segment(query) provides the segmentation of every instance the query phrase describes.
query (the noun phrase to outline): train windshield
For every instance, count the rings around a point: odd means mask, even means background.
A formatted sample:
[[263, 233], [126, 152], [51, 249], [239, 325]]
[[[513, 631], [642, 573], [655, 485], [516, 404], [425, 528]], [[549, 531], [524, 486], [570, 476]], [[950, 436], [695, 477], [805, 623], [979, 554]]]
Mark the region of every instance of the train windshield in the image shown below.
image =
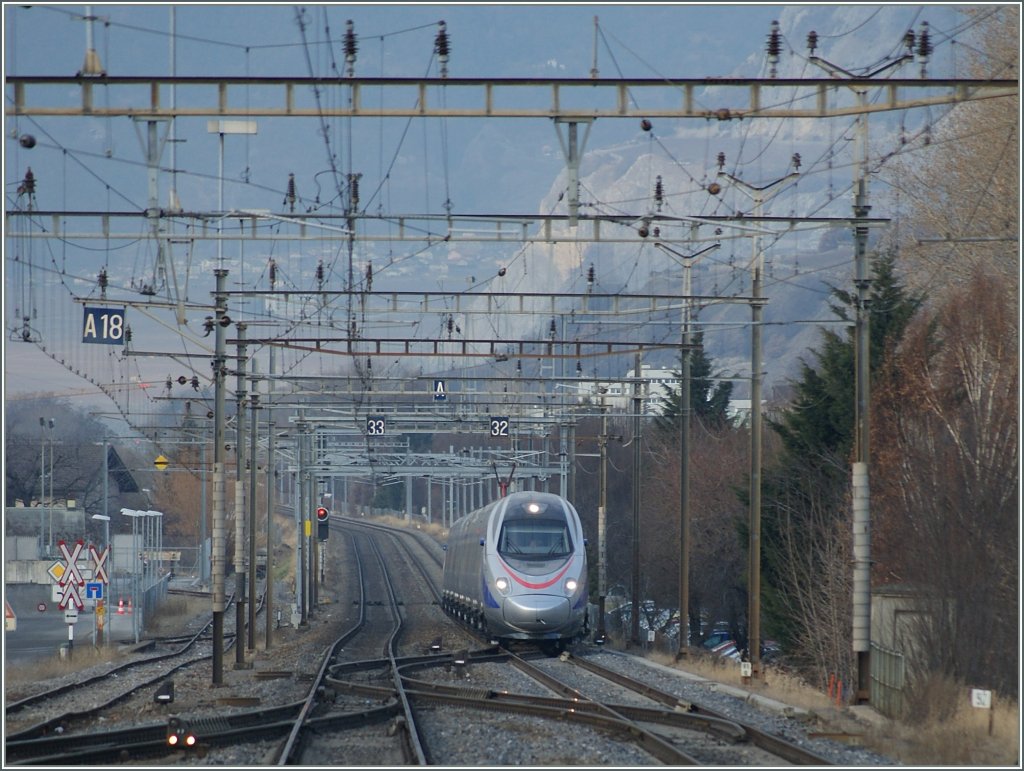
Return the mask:
[[572, 552], [572, 541], [565, 521], [532, 519], [514, 519], [505, 521], [502, 527], [498, 543], [498, 551], [502, 556], [524, 559], [549, 559], [569, 556]]

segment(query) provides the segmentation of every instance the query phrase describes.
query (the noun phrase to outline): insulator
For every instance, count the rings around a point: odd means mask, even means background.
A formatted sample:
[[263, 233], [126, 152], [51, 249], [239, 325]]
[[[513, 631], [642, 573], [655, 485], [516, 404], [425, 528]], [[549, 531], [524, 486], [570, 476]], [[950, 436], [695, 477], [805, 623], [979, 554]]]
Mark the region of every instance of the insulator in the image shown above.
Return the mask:
[[17, 190], [18, 195], [23, 195], [23, 194], [31, 196], [35, 194], [35, 179], [32, 171], [30, 167], [28, 167], [22, 183]]
[[554, 339], [556, 332], [556, 323], [553, 317], [550, 322], [549, 329], [549, 338]]
[[165, 387], [168, 392], [172, 389], [172, 380], [170, 375], [168, 375], [165, 382]]
[[361, 177], [361, 173], [349, 173], [349, 186], [351, 206], [353, 210], [357, 209], [359, 201], [359, 181]]
[[654, 194], [654, 198], [658, 209], [660, 211], [663, 203], [664, 197], [662, 178], [659, 174], [656, 178]]
[[285, 203], [289, 204], [290, 208], [290, 211], [294, 212], [294, 207], [296, 199], [296, 193], [294, 173], [289, 173], [287, 188], [285, 199]]
[[717, 164], [720, 171], [724, 169], [726, 158], [724, 152], [719, 152], [717, 155]]
[[367, 291], [372, 291], [373, 272], [372, 263], [368, 263], [366, 269], [366, 279]]
[[776, 74], [775, 65], [778, 62], [781, 51], [781, 45], [779, 27], [777, 21], [772, 21], [771, 30], [768, 40], [767, 47], [769, 61], [772, 65], [770, 74], [773, 78]]
[[446, 77], [447, 73], [447, 64], [450, 52], [449, 43], [445, 21], [439, 21], [439, 30], [435, 38], [435, 45], [434, 50], [438, 57], [438, 60], [441, 65], [441, 73], [442, 77]]
[[322, 286], [324, 279], [324, 269], [322, 260], [318, 262], [315, 274], [318, 285]]
[[801, 157], [799, 153], [794, 153], [792, 157], [792, 162], [795, 169], [799, 170], [801, 163]]
[[124, 335], [124, 337], [126, 344], [132, 341], [132, 331], [130, 326], [126, 325]]
[[346, 25], [346, 30], [344, 38], [344, 44], [345, 60], [350, 66], [350, 75], [351, 73], [351, 65], [355, 62], [358, 49], [357, 40], [354, 31], [353, 20], [347, 20]]
[[368, 357], [366, 361], [366, 366], [367, 370], [372, 370], [372, 360]]
[[922, 24], [922, 29], [918, 36], [918, 46], [917, 50], [918, 56], [926, 59], [933, 53], [933, 47], [930, 41], [929, 23], [925, 20]]
[[814, 55], [817, 47], [818, 37], [816, 31], [813, 30], [808, 33], [807, 40], [808, 47], [811, 55]]
[[913, 55], [916, 43], [916, 37], [914, 32], [912, 29], [908, 29], [904, 36], [904, 44], [907, 50], [907, 55]]
[[454, 321], [453, 316], [449, 314], [446, 324], [449, 336], [451, 335], [454, 327]]
[[276, 272], [277, 274], [276, 262], [274, 259], [270, 259], [269, 266], [269, 281], [271, 289], [274, 289], [276, 284]]
[[582, 376], [582, 372], [583, 372], [582, 368], [581, 363], [580, 361], [577, 361], [576, 368], [576, 372], [577, 376]]
[[103, 267], [98, 275], [98, 285], [102, 292], [105, 292], [108, 286], [109, 281], [107, 272], [105, 267]]
[[593, 264], [588, 268], [587, 281], [588, 285], [592, 286], [595, 282], [595, 278], [596, 274], [594, 265]]
[[191, 380], [191, 385], [194, 390], [199, 391], [199, 380], [198, 376], [194, 375]]

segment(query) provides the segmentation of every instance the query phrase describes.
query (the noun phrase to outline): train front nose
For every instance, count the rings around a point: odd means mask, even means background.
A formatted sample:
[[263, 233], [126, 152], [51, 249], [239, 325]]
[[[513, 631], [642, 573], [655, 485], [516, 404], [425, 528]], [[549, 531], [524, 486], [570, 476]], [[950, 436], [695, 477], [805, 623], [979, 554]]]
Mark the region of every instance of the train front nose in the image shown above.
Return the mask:
[[503, 601], [503, 613], [505, 621], [512, 626], [530, 632], [556, 631], [570, 620], [571, 608], [568, 598], [551, 595], [533, 594], [507, 597]]

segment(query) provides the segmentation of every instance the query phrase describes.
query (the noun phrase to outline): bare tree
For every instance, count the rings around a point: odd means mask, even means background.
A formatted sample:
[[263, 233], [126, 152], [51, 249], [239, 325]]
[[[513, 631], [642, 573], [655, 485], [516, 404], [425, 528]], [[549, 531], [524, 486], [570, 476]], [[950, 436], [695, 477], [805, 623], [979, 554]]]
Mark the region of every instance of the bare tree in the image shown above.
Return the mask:
[[1003, 277], [978, 271], [960, 296], [916, 320], [893, 364], [888, 387], [878, 393], [876, 433], [880, 468], [876, 507], [879, 581], [910, 583], [932, 606], [931, 622], [920, 630], [928, 667], [964, 681], [1016, 692], [1017, 669], [1018, 635], [1019, 521], [1019, 357], [1016, 305], [1003, 290]]
[[[850, 504], [834, 510], [837, 499], [835, 477], [810, 471], [795, 482], [800, 489], [791, 512], [784, 497], [777, 499], [772, 513], [782, 519], [773, 530], [778, 541], [780, 577], [788, 590], [777, 595], [788, 616], [796, 620], [792, 634], [790, 659], [813, 679], [822, 684], [826, 683], [830, 674], [836, 674], [846, 683], [852, 682], [854, 659], [850, 644], [852, 609], [852, 576], [849, 566], [852, 561], [852, 529]], [[795, 489], [791, 485], [781, 488], [785, 492]]]
[[[740, 534], [740, 522], [748, 515], [735, 491], [744, 485], [748, 465], [749, 435], [747, 431], [696, 420], [691, 435], [692, 445], [690, 463], [690, 624], [693, 641], [698, 640], [699, 619], [710, 623], [725, 621], [733, 630], [746, 627], [746, 558]], [[651, 578], [653, 595], [666, 607], [678, 607], [680, 548], [680, 459], [679, 436], [674, 432], [657, 431], [649, 438], [650, 460], [645, 464], [644, 545], [644, 568]]]
[[[1019, 292], [1019, 258], [1017, 244], [1020, 211], [1019, 164], [1020, 107], [1017, 96], [966, 102], [940, 115], [914, 135], [906, 136], [895, 161], [884, 166], [880, 175], [896, 192], [901, 213], [898, 230], [900, 255], [912, 289], [922, 290], [939, 300], [959, 293], [980, 265], [1001, 277], [1004, 291], [1015, 297]], [[965, 12], [973, 33], [957, 48], [964, 56], [965, 76], [980, 79], [1017, 77], [1019, 72], [1020, 10], [1016, 5], [974, 7]]]

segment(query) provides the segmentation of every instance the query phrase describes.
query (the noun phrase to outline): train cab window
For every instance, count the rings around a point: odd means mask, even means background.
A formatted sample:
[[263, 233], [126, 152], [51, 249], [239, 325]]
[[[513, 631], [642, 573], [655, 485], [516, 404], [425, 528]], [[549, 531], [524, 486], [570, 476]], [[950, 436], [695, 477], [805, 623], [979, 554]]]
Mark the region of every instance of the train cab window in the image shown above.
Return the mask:
[[566, 523], [553, 520], [532, 520], [506, 520], [499, 537], [499, 553], [504, 556], [525, 559], [548, 559], [567, 556], [572, 553], [572, 543]]

